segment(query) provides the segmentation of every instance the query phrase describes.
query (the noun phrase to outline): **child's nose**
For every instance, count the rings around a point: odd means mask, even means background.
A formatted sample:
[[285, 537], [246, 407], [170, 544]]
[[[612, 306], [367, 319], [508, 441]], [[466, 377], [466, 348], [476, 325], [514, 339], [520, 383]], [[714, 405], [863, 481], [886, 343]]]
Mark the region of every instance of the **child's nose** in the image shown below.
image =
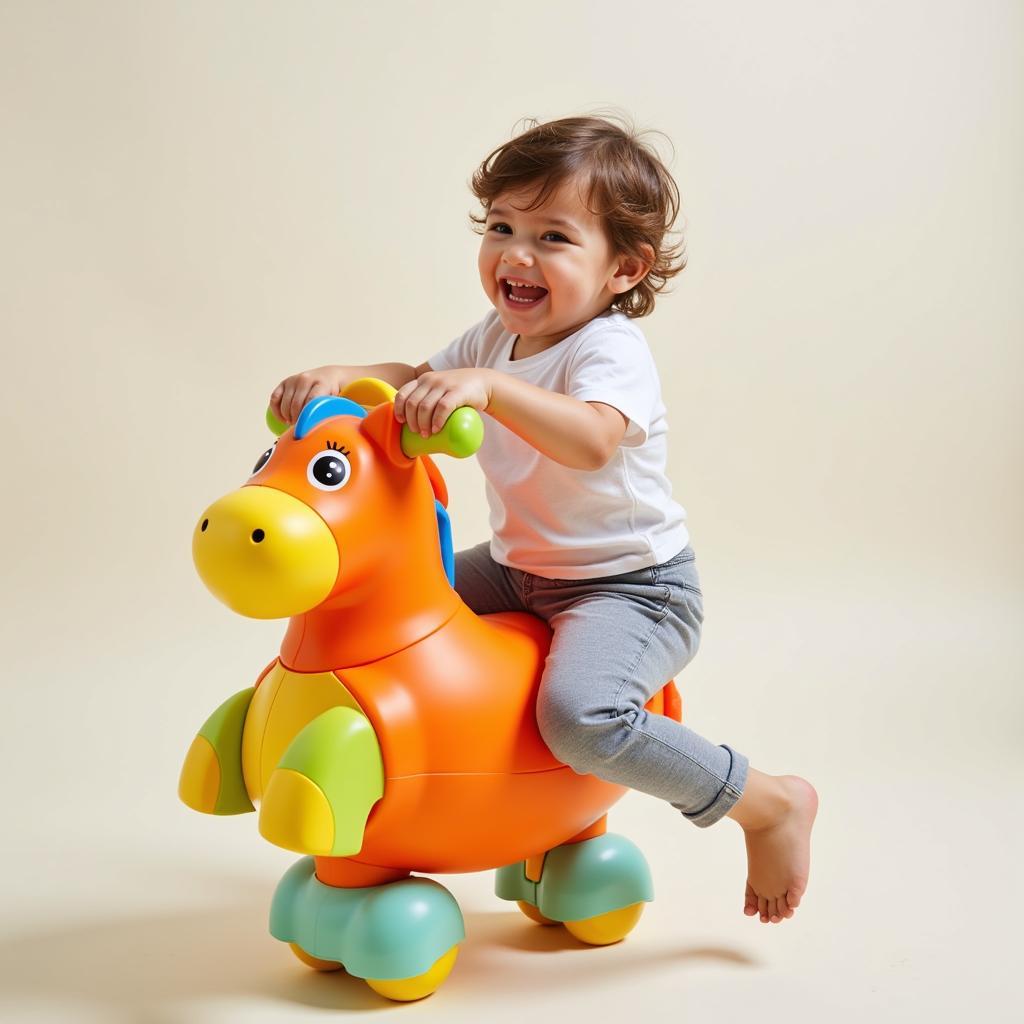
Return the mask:
[[512, 246], [505, 250], [503, 257], [503, 262], [510, 265], [523, 266], [532, 264], [533, 258], [529, 250], [521, 246]]

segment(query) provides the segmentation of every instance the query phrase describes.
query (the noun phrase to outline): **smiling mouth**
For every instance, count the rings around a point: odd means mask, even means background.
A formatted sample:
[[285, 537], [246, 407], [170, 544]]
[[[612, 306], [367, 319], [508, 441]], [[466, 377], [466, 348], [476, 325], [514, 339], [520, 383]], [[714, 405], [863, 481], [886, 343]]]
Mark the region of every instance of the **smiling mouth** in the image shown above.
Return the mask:
[[547, 289], [538, 285], [534, 285], [514, 279], [502, 278], [500, 284], [503, 293], [509, 304], [518, 307], [527, 308], [538, 305], [548, 293]]

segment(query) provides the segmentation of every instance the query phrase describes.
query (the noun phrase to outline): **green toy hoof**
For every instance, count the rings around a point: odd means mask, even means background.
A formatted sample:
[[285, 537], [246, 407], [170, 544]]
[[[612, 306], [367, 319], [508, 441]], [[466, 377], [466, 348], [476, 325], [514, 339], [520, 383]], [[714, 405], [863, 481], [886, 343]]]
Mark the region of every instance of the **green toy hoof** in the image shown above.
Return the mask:
[[639, 848], [623, 836], [609, 833], [588, 840], [556, 847], [545, 855], [540, 881], [535, 882], [526, 877], [524, 861], [503, 867], [496, 874], [496, 894], [499, 898], [525, 903], [535, 908], [542, 917], [555, 922], [581, 922], [653, 900], [653, 886], [649, 867]]
[[343, 888], [324, 885], [315, 876], [315, 858], [305, 857], [292, 866], [279, 883], [273, 899], [270, 916], [270, 932], [276, 939], [299, 946], [307, 955], [317, 960], [341, 964], [353, 976], [381, 981], [414, 979], [431, 971], [439, 960], [465, 939], [464, 922], [456, 900], [442, 885], [430, 879], [417, 877], [366, 888]]

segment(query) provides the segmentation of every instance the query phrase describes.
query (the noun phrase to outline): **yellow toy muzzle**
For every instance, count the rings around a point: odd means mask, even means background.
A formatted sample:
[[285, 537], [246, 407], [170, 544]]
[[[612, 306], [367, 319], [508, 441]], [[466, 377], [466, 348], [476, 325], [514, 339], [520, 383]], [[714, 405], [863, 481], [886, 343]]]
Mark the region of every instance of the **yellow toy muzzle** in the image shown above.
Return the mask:
[[202, 514], [193, 535], [193, 559], [199, 575], [212, 594], [236, 612], [249, 617], [264, 619], [289, 617], [306, 612], [322, 602], [332, 591], [339, 571], [339, 556], [336, 541], [326, 523], [315, 511], [294, 496], [272, 488], [255, 485], [243, 487], [219, 499]]

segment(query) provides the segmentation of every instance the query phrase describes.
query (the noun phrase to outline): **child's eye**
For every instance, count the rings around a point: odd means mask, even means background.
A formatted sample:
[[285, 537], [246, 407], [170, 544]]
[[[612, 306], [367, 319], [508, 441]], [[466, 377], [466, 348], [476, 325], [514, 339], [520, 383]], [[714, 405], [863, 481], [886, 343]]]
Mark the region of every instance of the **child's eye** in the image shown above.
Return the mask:
[[491, 225], [489, 229], [491, 231], [495, 231], [499, 233], [511, 233], [511, 228], [507, 224], [499, 222]]
[[551, 232], [547, 232], [542, 238], [546, 239], [550, 238], [555, 241], [569, 241], [565, 236], [558, 232]]

